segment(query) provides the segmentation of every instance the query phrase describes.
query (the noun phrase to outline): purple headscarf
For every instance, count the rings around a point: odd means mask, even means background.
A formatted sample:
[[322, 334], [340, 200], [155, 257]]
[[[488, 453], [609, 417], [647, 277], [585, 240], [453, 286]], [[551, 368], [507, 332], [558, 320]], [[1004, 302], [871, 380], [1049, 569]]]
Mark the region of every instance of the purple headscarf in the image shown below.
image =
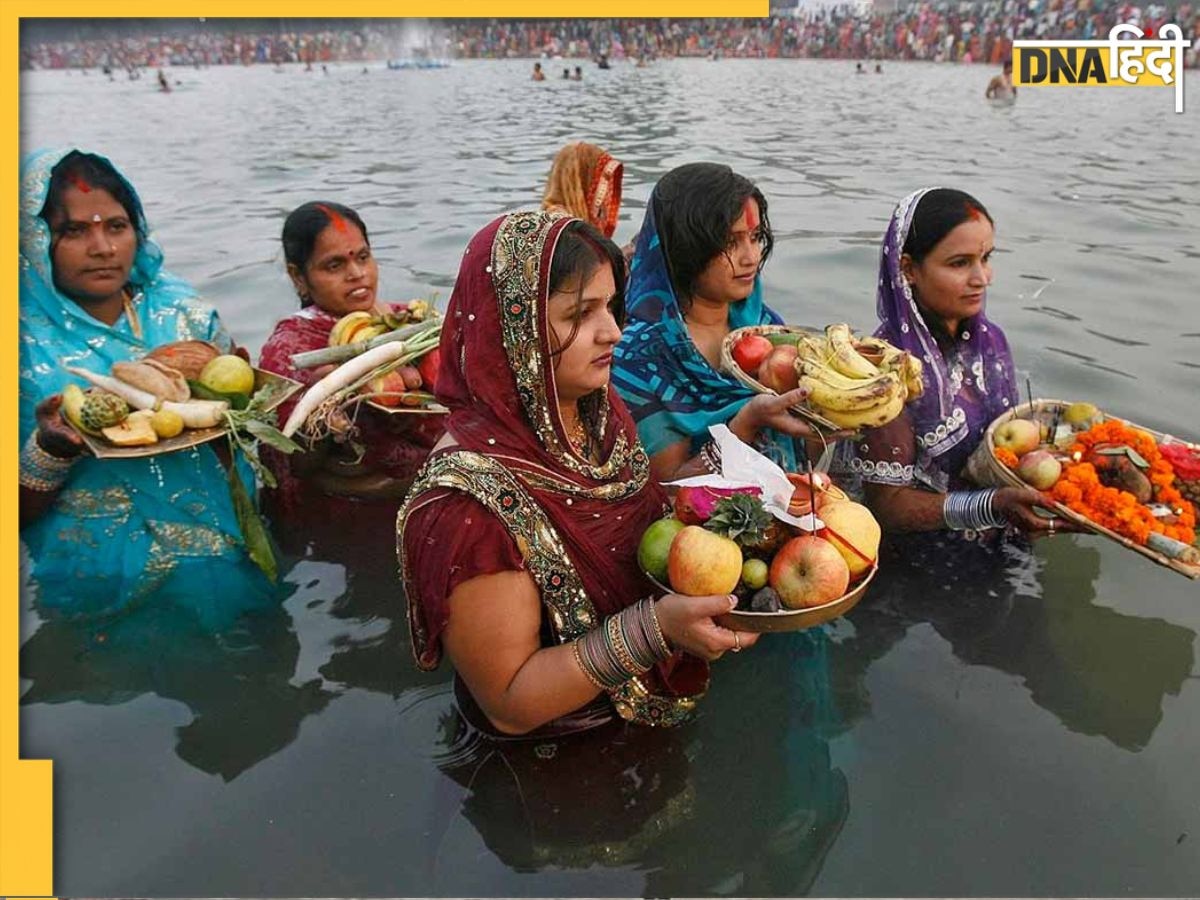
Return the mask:
[[890, 483], [917, 480], [937, 490], [946, 491], [980, 441], [988, 424], [1018, 400], [1012, 356], [1004, 332], [986, 317], [985, 311], [962, 321], [953, 347], [944, 352], [931, 332], [901, 270], [901, 256], [917, 206], [926, 193], [936, 188], [926, 188], [909, 195], [898, 204], [889, 224], [881, 250], [876, 312], [881, 323], [875, 334], [912, 353], [924, 363], [925, 393], [906, 408], [917, 448], [912, 473], [909, 478], [885, 479]]

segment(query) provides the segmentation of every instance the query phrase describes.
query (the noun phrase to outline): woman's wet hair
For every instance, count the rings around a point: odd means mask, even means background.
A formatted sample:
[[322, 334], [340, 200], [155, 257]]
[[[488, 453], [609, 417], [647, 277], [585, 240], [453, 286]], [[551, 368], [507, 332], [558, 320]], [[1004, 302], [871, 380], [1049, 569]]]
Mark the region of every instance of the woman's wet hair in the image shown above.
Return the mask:
[[103, 190], [111, 195], [123, 208], [130, 222], [138, 233], [139, 244], [145, 233], [140, 204], [129, 185], [106, 160], [93, 154], [72, 150], [53, 168], [46, 200], [39, 214], [47, 223], [67, 214], [63, 197], [67, 188], [73, 186], [86, 193], [94, 189]]
[[959, 189], [937, 188], [926, 192], [917, 204], [902, 251], [918, 264], [955, 228], [965, 222], [982, 217], [990, 223], [995, 224], [987, 210], [977, 199]]
[[768, 217], [768, 203], [754, 183], [725, 165], [709, 163], [694, 163], [677, 167], [663, 176], [654, 189], [652, 202], [667, 265], [678, 300], [686, 310], [699, 276], [718, 254], [728, 255], [728, 244], [733, 224], [741, 215], [747, 199], [754, 198], [760, 214], [759, 239], [763, 251], [759, 265], [760, 272], [773, 250], [774, 240]]
[[[551, 263], [548, 290], [552, 294], [574, 289], [578, 299], [582, 298], [584, 288], [600, 267], [606, 263], [612, 268], [616, 290], [610, 307], [619, 326], [623, 326], [625, 318], [625, 261], [620, 249], [591, 224], [577, 219], [566, 225], [559, 235]], [[570, 333], [563, 343], [557, 346], [553, 333], [550, 334], [552, 357], [557, 358], [573, 343], [582, 320], [583, 306], [579, 303]]]

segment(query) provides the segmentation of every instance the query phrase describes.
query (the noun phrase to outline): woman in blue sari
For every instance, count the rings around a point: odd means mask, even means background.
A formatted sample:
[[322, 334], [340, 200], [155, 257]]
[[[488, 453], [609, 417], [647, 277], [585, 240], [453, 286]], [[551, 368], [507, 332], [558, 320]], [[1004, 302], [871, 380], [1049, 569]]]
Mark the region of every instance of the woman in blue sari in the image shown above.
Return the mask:
[[[29, 552], [37, 609], [46, 614], [97, 615], [120, 612], [151, 601], [185, 606], [207, 627], [222, 628], [243, 611], [275, 602], [272, 586], [248, 556], [232, 500], [226, 471], [211, 444], [148, 458], [97, 460], [86, 453], [79, 437], [62, 422], [60, 391], [73, 379], [62, 367], [71, 365], [107, 374], [114, 362], [139, 358], [160, 344], [189, 339], [207, 340], [230, 352], [233, 344], [212, 307], [199, 300], [190, 285], [162, 270], [162, 250], [151, 240], [140, 200], [127, 180], [105, 158], [74, 150], [50, 150], [33, 153], [22, 166], [20, 223], [19, 404], [21, 536]], [[247, 468], [241, 480], [252, 487], [253, 477]]]
[[614, 382], [637, 422], [640, 439], [651, 456], [652, 473], [659, 481], [715, 469], [717, 462], [707, 428], [724, 423], [733, 433], [789, 470], [797, 469], [797, 456], [808, 452], [802, 440], [816, 436], [809, 426], [786, 410], [805, 398], [801, 389], [778, 396], [757, 394], [720, 370], [720, 344], [733, 329], [754, 325], [780, 324], [783, 320], [764, 303], [760, 272], [774, 246], [765, 197], [752, 182], [723, 165], [695, 162], [667, 172], [653, 190], [635, 246], [627, 295], [627, 326], [615, 353]]

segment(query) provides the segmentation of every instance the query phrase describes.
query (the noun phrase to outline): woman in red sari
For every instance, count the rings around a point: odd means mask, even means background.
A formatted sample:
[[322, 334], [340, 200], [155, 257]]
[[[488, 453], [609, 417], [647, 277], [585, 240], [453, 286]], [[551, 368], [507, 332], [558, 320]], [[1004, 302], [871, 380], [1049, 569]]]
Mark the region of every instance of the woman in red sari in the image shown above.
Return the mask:
[[622, 196], [623, 164], [598, 146], [583, 141], [565, 145], [557, 154], [552, 164], [542, 203], [542, 210], [561, 211], [586, 221], [602, 232], [606, 238], [611, 238], [615, 232]]
[[[378, 267], [371, 250], [366, 226], [354, 210], [333, 202], [309, 202], [294, 210], [284, 223], [282, 239], [288, 273], [300, 298], [301, 309], [280, 321], [262, 348], [259, 367], [310, 386], [330, 371], [330, 366], [298, 370], [290, 361], [293, 354], [327, 347], [331, 330], [341, 317], [353, 311], [384, 311], [377, 299]], [[302, 504], [303, 482], [308, 482], [327, 495], [367, 499], [401, 498], [442, 431], [442, 416], [389, 415], [364, 407], [357, 416], [358, 442], [367, 449], [361, 460], [348, 445], [323, 444], [304, 454], [290, 456], [264, 451], [264, 459], [279, 482], [270, 501], [293, 515]], [[422, 378], [414, 367], [401, 368], [407, 389], [420, 387]], [[285, 420], [299, 397], [294, 397], [279, 410], [280, 421]]]
[[645, 528], [665, 513], [665, 495], [649, 478], [649, 462], [629, 413], [610, 384], [611, 359], [623, 316], [624, 269], [619, 250], [586, 223], [556, 213], [524, 212], [501, 217], [474, 237], [463, 259], [443, 328], [437, 396], [451, 410], [446, 433], [415, 482], [397, 518], [398, 543], [416, 662], [423, 670], [436, 668], [444, 648], [456, 671], [460, 707], [468, 721], [492, 735], [563, 734], [621, 717], [638, 723], [672, 725], [686, 720], [708, 684], [708, 661], [750, 645], [757, 636], [721, 628], [711, 619], [733, 605], [732, 597], [654, 597], [655, 590], [636, 565], [636, 546]]

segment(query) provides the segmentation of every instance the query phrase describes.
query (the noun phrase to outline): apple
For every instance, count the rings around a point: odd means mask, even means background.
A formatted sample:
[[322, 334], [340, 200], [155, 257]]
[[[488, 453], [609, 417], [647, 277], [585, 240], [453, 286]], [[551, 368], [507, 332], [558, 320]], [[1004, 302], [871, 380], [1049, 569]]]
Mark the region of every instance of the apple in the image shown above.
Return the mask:
[[397, 394], [408, 391], [401, 373], [397, 368], [369, 381], [368, 388], [369, 393], [389, 394], [393, 396], [381, 396], [371, 397], [372, 401], [382, 406], [396, 407], [402, 404], [402, 398]]
[[819, 515], [825, 526], [825, 530], [819, 534], [829, 540], [842, 555], [848, 567], [852, 580], [862, 576], [869, 570], [877, 558], [881, 535], [881, 528], [871, 512], [867, 507], [849, 500], [831, 501], [819, 507]]
[[779, 550], [770, 566], [768, 581], [786, 607], [796, 609], [820, 606], [843, 595], [849, 585], [850, 575], [845, 559], [835, 546], [821, 537], [809, 535], [792, 539]]
[[1020, 457], [1016, 471], [1020, 478], [1032, 487], [1041, 490], [1047, 490], [1054, 486], [1061, 474], [1062, 468], [1061, 464], [1057, 458], [1046, 450], [1033, 450]]
[[420, 358], [417, 366], [424, 388], [431, 392], [436, 391], [436, 382], [440, 364], [440, 351], [437, 347]]
[[752, 334], [743, 337], [736, 342], [732, 349], [732, 356], [735, 362], [743, 372], [752, 375], [758, 372], [763, 362], [774, 351], [774, 345], [762, 335]]
[[1041, 430], [1038, 423], [1027, 419], [1015, 418], [1004, 421], [996, 427], [994, 434], [994, 443], [997, 448], [1006, 448], [1019, 457], [1037, 448], [1041, 439]]
[[658, 581], [665, 584], [668, 580], [667, 561], [671, 545], [678, 532], [684, 528], [684, 523], [672, 517], [666, 517], [651, 524], [644, 533], [639, 544], [637, 557], [640, 568]]
[[741, 577], [743, 562], [741, 549], [734, 541], [696, 525], [689, 525], [678, 531], [671, 543], [667, 559], [668, 580], [672, 589], [681, 594], [695, 596], [730, 594], [736, 587]]
[[762, 363], [758, 371], [757, 381], [780, 394], [785, 393], [798, 387], [798, 375], [796, 371], [797, 347], [793, 345], [782, 345], [774, 348]]

